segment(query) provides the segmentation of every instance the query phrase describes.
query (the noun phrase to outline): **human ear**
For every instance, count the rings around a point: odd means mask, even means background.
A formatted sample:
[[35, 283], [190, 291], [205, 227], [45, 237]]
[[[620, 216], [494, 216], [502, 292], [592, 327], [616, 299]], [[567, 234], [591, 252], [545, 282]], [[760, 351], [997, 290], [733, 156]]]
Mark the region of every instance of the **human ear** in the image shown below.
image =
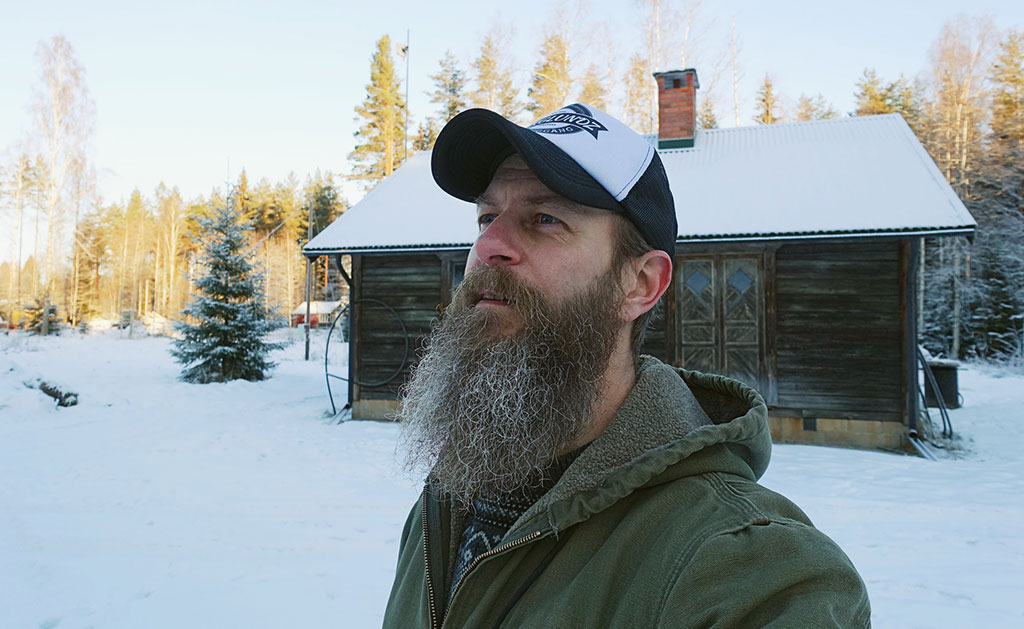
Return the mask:
[[659, 250], [651, 250], [625, 265], [623, 281], [624, 295], [621, 313], [623, 322], [627, 323], [636, 319], [655, 306], [670, 284], [672, 276], [672, 260], [666, 252]]

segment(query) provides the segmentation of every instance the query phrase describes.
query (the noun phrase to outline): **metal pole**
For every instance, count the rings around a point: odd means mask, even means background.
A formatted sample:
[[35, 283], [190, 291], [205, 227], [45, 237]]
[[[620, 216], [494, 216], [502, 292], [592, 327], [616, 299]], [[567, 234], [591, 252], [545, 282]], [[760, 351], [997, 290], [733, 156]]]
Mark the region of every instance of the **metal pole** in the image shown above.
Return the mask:
[[409, 54], [410, 30], [407, 28], [407, 39], [405, 49], [406, 81], [405, 116], [403, 138], [404, 159], [408, 159], [408, 143], [407, 139], [408, 129], [409, 99]]
[[[305, 360], [310, 360], [310, 327], [311, 305], [312, 281], [312, 260], [308, 255], [306, 258], [306, 284], [305, 289], [306, 313], [304, 322], [305, 336]], [[309, 198], [308, 203], [307, 234], [307, 244], [312, 238], [312, 230], [313, 200]]]

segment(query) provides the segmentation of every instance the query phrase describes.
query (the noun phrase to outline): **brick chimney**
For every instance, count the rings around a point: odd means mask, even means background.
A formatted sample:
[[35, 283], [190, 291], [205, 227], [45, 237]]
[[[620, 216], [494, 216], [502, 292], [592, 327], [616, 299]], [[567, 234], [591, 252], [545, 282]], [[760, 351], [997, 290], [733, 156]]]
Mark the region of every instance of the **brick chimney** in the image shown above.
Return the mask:
[[696, 91], [699, 87], [696, 70], [692, 68], [653, 73], [658, 85], [658, 149], [685, 148], [694, 146], [694, 137], [696, 125]]

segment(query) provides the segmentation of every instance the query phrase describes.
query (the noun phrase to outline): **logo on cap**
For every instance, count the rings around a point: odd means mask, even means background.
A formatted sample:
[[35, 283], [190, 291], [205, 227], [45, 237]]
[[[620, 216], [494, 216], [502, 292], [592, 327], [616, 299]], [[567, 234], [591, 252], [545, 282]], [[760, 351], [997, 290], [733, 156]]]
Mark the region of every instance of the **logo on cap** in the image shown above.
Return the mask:
[[597, 140], [599, 132], [608, 130], [604, 125], [594, 118], [590, 110], [579, 104], [573, 104], [542, 118], [528, 128], [533, 131], [546, 134], [558, 135], [587, 132]]

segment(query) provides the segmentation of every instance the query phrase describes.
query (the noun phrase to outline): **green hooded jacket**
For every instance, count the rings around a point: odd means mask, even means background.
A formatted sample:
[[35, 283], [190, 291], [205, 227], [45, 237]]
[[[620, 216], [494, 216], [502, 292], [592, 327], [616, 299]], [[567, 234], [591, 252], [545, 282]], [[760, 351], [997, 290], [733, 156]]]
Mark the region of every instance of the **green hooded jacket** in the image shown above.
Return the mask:
[[869, 627], [870, 609], [864, 583], [842, 549], [817, 529], [794, 503], [756, 483], [769, 464], [771, 444], [765, 402], [753, 389], [727, 378], [672, 368], [650, 357], [641, 358], [636, 385], [607, 429], [580, 454], [551, 490], [521, 516], [498, 547], [476, 558], [457, 585], [447, 609], [445, 603], [464, 516], [429, 485], [410, 513], [403, 532], [396, 575], [383, 625], [388, 628], [525, 627]]

